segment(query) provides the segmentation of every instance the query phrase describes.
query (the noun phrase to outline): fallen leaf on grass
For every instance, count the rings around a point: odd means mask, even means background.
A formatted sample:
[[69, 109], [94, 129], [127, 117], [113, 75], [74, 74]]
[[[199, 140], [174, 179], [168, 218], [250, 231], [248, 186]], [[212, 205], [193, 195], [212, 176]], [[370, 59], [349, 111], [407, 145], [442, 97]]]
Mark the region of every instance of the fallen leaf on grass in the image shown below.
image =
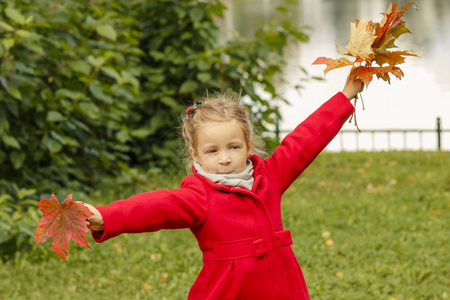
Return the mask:
[[162, 282], [167, 280], [169, 276], [169, 274], [167, 273], [163, 273], [161, 276], [160, 281]]
[[330, 232], [328, 231], [324, 231], [323, 233], [322, 231], [322, 236], [323, 238], [327, 238], [330, 237]]

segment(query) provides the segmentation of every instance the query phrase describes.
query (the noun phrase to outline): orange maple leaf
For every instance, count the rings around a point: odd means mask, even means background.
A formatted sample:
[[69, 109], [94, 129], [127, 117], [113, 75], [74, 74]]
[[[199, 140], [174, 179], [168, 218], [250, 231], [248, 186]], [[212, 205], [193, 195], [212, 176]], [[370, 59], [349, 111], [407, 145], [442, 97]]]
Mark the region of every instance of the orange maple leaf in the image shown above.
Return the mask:
[[325, 64], [328, 66], [327, 67], [324, 71], [324, 73], [326, 73], [333, 69], [343, 67], [349, 65], [353, 65], [353, 62], [352, 62], [345, 58], [335, 59], [328, 58], [324, 57], [320, 57], [316, 59], [316, 61], [312, 64]]
[[87, 207], [85, 207], [83, 203], [72, 202], [72, 194], [69, 194], [60, 205], [53, 192], [50, 199], [42, 198], [38, 205], [39, 209], [43, 212], [43, 216], [39, 221], [36, 233], [36, 246], [40, 243], [44, 243], [49, 237], [53, 237], [52, 246], [52, 250], [54, 250], [60, 258], [64, 260], [69, 250], [69, 243], [70, 239], [74, 240], [77, 244], [90, 248], [86, 238], [86, 233], [90, 231], [85, 223], [86, 219], [93, 215]]
[[401, 69], [395, 66], [391, 65], [392, 66], [380, 67], [370, 67], [360, 66], [353, 69], [352, 70], [349, 76], [350, 79], [355, 79], [357, 78], [364, 82], [367, 86], [369, 84], [373, 77], [375, 75], [382, 80], [387, 75], [386, 82], [390, 80], [390, 77], [388, 75], [390, 73], [399, 79], [404, 76], [404, 75]]
[[385, 64], [393, 65], [398, 64], [404, 63], [405, 59], [404, 55], [405, 56], [417, 56], [417, 55], [408, 51], [395, 51], [391, 52], [387, 51], [389, 52], [385, 52], [377, 54], [374, 60], [379, 66], [383, 66]]
[[[389, 7], [386, 13], [382, 13], [384, 16], [383, 20], [379, 23], [375, 23], [375, 36], [377, 36], [373, 44], [373, 48], [377, 49], [383, 46], [387, 41], [383, 42], [383, 40], [391, 39], [391, 36], [393, 36], [394, 40], [404, 33], [408, 33], [410, 32], [403, 24], [405, 23], [401, 18], [408, 9], [416, 3], [410, 2], [405, 4], [399, 11], [398, 8], [398, 1], [393, 4], [391, 2]], [[395, 47], [392, 42], [392, 46], [389, 48]]]

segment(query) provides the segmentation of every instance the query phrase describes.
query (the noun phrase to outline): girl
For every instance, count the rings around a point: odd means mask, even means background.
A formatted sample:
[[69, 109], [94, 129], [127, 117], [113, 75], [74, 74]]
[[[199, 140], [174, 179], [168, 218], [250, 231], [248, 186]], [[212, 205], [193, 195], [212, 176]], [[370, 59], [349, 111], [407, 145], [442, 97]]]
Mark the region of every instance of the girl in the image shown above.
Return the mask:
[[198, 101], [187, 109], [187, 114], [183, 121], [182, 134], [192, 159], [192, 176], [186, 177], [181, 183], [181, 188], [169, 191], [161, 190], [139, 194], [125, 200], [120, 200], [104, 207], [95, 207], [85, 204], [95, 214], [86, 221], [96, 242], [102, 242], [123, 233], [153, 232], [162, 229], [189, 228], [195, 236], [203, 255], [204, 266], [189, 293], [188, 299], [310, 299], [300, 267], [290, 246], [293, 242], [290, 231], [283, 228], [280, 209], [281, 196], [292, 183], [336, 135], [354, 110], [350, 102], [363, 88], [361, 81], [347, 80], [345, 87], [313, 113], [282, 141], [271, 157], [264, 159], [254, 154], [253, 128], [246, 110], [235, 101], [226, 99], [207, 99], [203, 102]]

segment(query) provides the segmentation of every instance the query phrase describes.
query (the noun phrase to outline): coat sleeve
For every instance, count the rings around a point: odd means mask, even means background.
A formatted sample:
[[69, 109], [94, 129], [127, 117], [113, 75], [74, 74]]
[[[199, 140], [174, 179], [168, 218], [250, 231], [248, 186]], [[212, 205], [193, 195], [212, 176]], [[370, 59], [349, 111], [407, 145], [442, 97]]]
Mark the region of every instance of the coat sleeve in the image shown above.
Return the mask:
[[311, 163], [338, 133], [345, 122], [349, 118], [353, 111], [353, 106], [343, 93], [339, 92], [321, 106], [284, 138], [279, 147], [276, 148], [272, 156], [264, 160], [264, 164], [267, 172], [272, 178], [273, 182], [278, 185], [279, 191], [282, 195], [286, 190]]
[[98, 232], [92, 232], [93, 237], [96, 242], [102, 242], [123, 233], [130, 233], [153, 232], [162, 229], [193, 228], [201, 224], [206, 217], [208, 209], [203, 185], [188, 177], [183, 181], [180, 189], [168, 191], [164, 190], [159, 190], [138, 194], [131, 197], [129, 199], [116, 201], [107, 206], [102, 206], [96, 207], [100, 212], [103, 218], [105, 227], [104, 231]]

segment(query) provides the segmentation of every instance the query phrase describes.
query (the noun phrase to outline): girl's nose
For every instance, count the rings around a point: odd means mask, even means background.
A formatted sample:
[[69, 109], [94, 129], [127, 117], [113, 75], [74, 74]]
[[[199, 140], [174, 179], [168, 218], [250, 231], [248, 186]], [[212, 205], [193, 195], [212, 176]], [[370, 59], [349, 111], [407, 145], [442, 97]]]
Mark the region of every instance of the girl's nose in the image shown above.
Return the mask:
[[219, 163], [225, 165], [230, 163], [231, 161], [231, 159], [228, 153], [227, 152], [223, 152], [220, 156], [219, 161]]

